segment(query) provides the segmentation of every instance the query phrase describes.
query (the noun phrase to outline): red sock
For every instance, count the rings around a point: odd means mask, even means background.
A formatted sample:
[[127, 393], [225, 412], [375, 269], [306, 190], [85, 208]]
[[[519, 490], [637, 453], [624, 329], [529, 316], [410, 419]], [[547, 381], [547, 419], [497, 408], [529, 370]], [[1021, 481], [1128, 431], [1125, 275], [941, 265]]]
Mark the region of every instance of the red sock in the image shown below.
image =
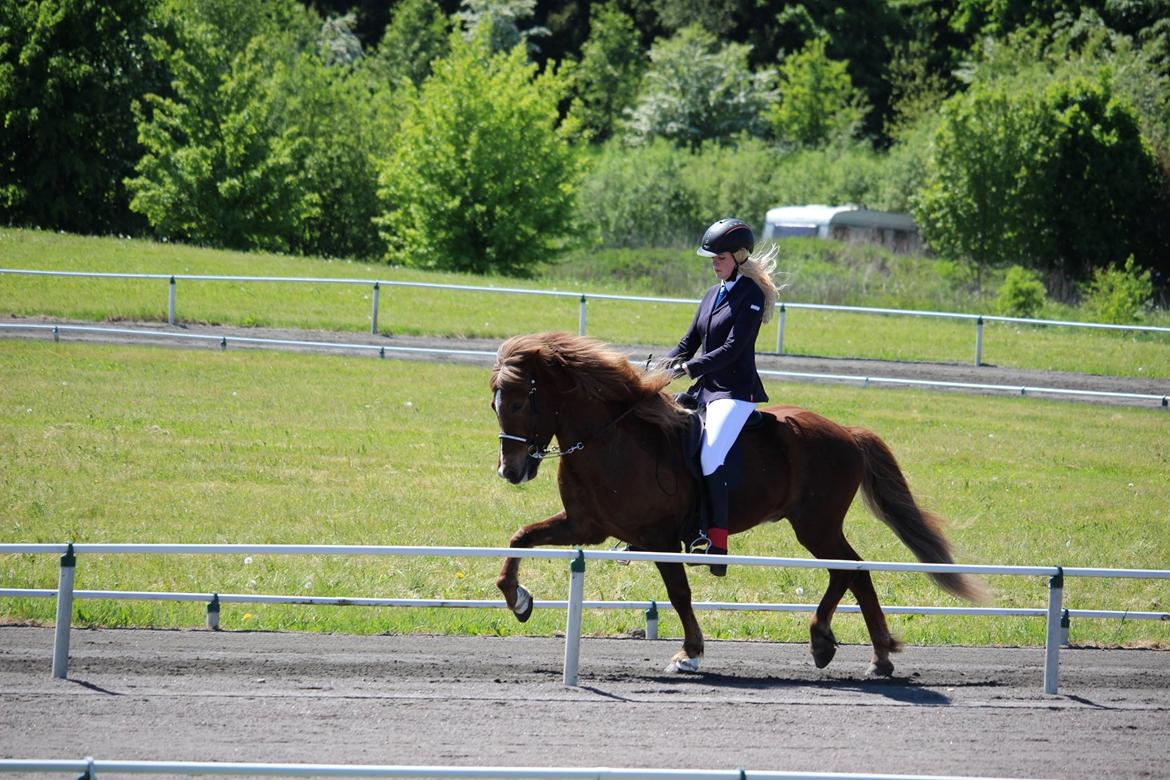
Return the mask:
[[710, 528], [708, 531], [708, 537], [711, 541], [712, 545], [725, 550], [728, 549], [728, 530], [720, 528]]

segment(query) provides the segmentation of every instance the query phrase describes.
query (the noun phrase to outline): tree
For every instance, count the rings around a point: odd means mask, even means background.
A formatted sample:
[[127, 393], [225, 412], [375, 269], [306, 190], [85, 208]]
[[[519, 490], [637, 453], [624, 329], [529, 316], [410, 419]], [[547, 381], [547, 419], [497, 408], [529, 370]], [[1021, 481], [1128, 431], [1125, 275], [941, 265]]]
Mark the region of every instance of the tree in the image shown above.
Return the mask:
[[974, 261], [979, 268], [1014, 263], [1076, 280], [1085, 278], [1093, 267], [1117, 263], [1133, 252], [1142, 264], [1155, 265], [1164, 252], [1163, 227], [1168, 221], [1165, 182], [1148, 147], [1142, 141], [1133, 110], [1114, 96], [1106, 73], [1096, 79], [1060, 78], [1045, 82], [1034, 69], [1021, 77], [980, 84], [944, 103], [941, 126], [935, 135], [931, 168], [916, 214], [929, 242], [942, 253]]
[[415, 86], [419, 86], [430, 74], [433, 62], [446, 53], [450, 22], [434, 0], [405, 0], [395, 8], [374, 56], [376, 63], [375, 70], [383, 79], [385, 84], [395, 83], [407, 77]]
[[155, 0], [41, 0], [37, 2], [0, 1], [0, 218], [16, 223], [81, 232], [136, 231], [143, 223], [128, 211], [129, 197], [122, 184], [140, 153], [131, 106], [145, 91], [162, 89], [166, 79], [144, 41], [153, 26], [151, 15]]
[[764, 130], [763, 112], [775, 96], [772, 86], [774, 75], [769, 71], [753, 73], [748, 66], [749, 47], [738, 44], [719, 45], [714, 35], [696, 26], [689, 26], [670, 39], [655, 43], [650, 52], [651, 63], [644, 77], [642, 91], [628, 122], [627, 136], [632, 142], [644, 142], [655, 136], [666, 138], [679, 145], [696, 148], [705, 140], [727, 141], [740, 134], [762, 135]]
[[863, 95], [854, 88], [848, 73], [848, 63], [831, 60], [826, 56], [824, 39], [818, 38], [784, 61], [780, 69], [780, 100], [772, 106], [769, 116], [773, 132], [780, 140], [802, 147], [816, 148], [850, 138], [857, 130], [866, 112]]
[[558, 124], [557, 106], [566, 89], [558, 73], [549, 69], [539, 75], [519, 45], [510, 52], [491, 52], [486, 30], [469, 40], [453, 33], [449, 56], [435, 64], [434, 73], [408, 101], [393, 153], [383, 164], [379, 183], [384, 212], [378, 221], [391, 261], [413, 266], [485, 273], [525, 274], [561, 246], [571, 226], [574, 191], [579, 174], [578, 152], [567, 143]]
[[158, 234], [214, 246], [297, 251], [307, 246], [306, 221], [319, 213], [320, 195], [312, 189], [307, 161], [312, 147], [305, 135], [290, 122], [285, 100], [298, 80], [296, 70], [303, 55], [315, 56], [319, 22], [290, 0], [273, 0], [259, 5], [248, 0], [208, 0], [194, 6], [176, 5], [169, 16], [175, 30], [169, 39], [151, 38], [153, 52], [171, 69], [173, 95], [149, 94], [139, 110], [139, 139], [146, 151], [136, 165], [136, 176], [125, 181], [132, 195], [131, 208], [145, 216]]
[[631, 19], [611, 5], [596, 7], [591, 23], [590, 37], [583, 48], [581, 61], [573, 70], [572, 83], [573, 101], [569, 113], [591, 140], [604, 141], [612, 135], [624, 111], [634, 105], [642, 75], [646, 66], [645, 57], [639, 45], [638, 34]]

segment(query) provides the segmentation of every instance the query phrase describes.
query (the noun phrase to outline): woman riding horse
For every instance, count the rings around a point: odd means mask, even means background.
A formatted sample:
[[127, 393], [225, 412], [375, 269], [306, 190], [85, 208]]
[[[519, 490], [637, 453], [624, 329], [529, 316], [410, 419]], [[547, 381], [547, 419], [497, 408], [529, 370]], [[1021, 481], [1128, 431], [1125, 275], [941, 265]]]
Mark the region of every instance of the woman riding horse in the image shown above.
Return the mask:
[[[541, 522], [522, 527], [511, 539], [511, 547], [599, 544], [612, 537], [645, 551], [678, 552], [694, 527], [697, 481], [690, 476], [681, 443], [688, 415], [665, 389], [673, 377], [669, 371], [640, 372], [623, 354], [592, 340], [556, 333], [512, 337], [500, 347], [491, 379], [493, 406], [501, 428], [498, 474], [515, 485], [535, 477], [543, 459], [561, 454], [557, 478], [563, 510]], [[765, 521], [788, 519], [799, 541], [817, 558], [861, 560], [843, 536], [843, 520], [859, 486], [872, 512], [895, 532], [921, 562], [953, 563], [938, 517], [918, 507], [891, 452], [875, 434], [863, 428], [846, 428], [807, 410], [787, 405], [763, 408], [764, 422], [742, 432], [744, 470], [739, 483], [729, 490], [729, 533], [739, 533]], [[828, 665], [837, 649], [830, 622], [841, 597], [850, 589], [859, 603], [874, 649], [870, 672], [889, 675], [894, 667], [888, 656], [900, 646], [889, 632], [869, 571], [829, 570], [829, 583], [810, 625], [810, 646], [817, 667]], [[656, 563], [684, 631], [683, 649], [672, 658], [668, 671], [697, 671], [705, 645], [693, 609], [685, 568], [680, 563]], [[532, 614], [532, 596], [518, 583], [519, 559], [507, 558], [497, 582], [509, 607], [522, 622]], [[949, 592], [975, 601], [981, 597], [981, 583], [965, 574], [935, 573], [928, 575]], [[548, 450], [554, 436], [560, 451]]]
[[[698, 380], [686, 392], [705, 413], [700, 462], [709, 513], [707, 527], [701, 527], [698, 537], [688, 543], [688, 552], [724, 556], [728, 553], [728, 488], [724, 467], [725, 459], [756, 404], [768, 400], [755, 364], [755, 343], [762, 322], [769, 321], [778, 292], [772, 277], [777, 249], [751, 256], [755, 241], [752, 229], [740, 219], [722, 219], [708, 227], [696, 254], [712, 259], [712, 268], [720, 283], [708, 289], [686, 334], [665, 357], [687, 376]], [[726, 575], [726, 564], [710, 564], [710, 571], [716, 576]]]

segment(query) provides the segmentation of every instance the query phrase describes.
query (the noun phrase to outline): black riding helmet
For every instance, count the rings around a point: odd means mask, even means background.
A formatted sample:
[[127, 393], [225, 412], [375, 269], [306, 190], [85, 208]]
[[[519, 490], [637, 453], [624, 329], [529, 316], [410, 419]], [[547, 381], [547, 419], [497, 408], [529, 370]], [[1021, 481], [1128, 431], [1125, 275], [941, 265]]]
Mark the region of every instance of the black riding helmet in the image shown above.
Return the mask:
[[754, 248], [754, 234], [751, 228], [742, 220], [731, 218], [726, 218], [716, 222], [709, 227], [704, 234], [697, 254], [706, 257], [713, 257], [723, 252], [734, 252], [742, 247], [751, 252]]

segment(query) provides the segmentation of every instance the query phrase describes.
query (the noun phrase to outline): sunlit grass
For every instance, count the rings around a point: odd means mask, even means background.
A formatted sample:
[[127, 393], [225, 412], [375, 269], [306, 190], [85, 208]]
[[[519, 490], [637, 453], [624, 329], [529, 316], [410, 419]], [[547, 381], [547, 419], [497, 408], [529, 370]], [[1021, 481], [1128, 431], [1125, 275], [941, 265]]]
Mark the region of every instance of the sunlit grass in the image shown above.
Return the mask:
[[[549, 282], [426, 272], [346, 261], [331, 261], [256, 253], [216, 251], [137, 240], [82, 237], [24, 230], [0, 229], [0, 265], [11, 268], [136, 273], [350, 279], [362, 284], [190, 281], [176, 283], [176, 318], [181, 322], [368, 332], [372, 328], [374, 281], [422, 282], [510, 288], [553, 289], [568, 293], [563, 297], [408, 288], [384, 286], [379, 290], [378, 330], [387, 334], [503, 338], [517, 333], [550, 330], [578, 331], [580, 292], [653, 296], [654, 290], [606, 279], [590, 280], [587, 288], [559, 279]], [[964, 363], [975, 361], [976, 326], [968, 321], [790, 309], [785, 315], [784, 353], [796, 355]], [[982, 361], [998, 366], [1170, 379], [1170, 336], [1122, 331], [1089, 331], [1059, 326], [1025, 326], [988, 322], [983, 335]], [[43, 315], [101, 321], [135, 320], [167, 322], [169, 279], [143, 280], [41, 277], [0, 275], [0, 313], [25, 317]], [[587, 334], [615, 343], [663, 347], [677, 342], [691, 320], [693, 304], [639, 303], [591, 299], [586, 303]], [[761, 330], [757, 349], [775, 351], [779, 316]]]
[[[325, 355], [106, 346], [0, 340], [0, 540], [8, 542], [149, 542], [377, 544], [503, 546], [516, 527], [549, 516], [561, 508], [552, 472], [517, 489], [494, 476], [497, 442], [484, 368]], [[1159, 409], [1108, 408], [1037, 399], [989, 398], [912, 391], [771, 383], [772, 399], [805, 405], [843, 423], [870, 426], [892, 446], [923, 503], [945, 515], [961, 562], [1169, 569], [1170, 419]], [[295, 556], [89, 556], [79, 558], [76, 588], [350, 596], [494, 599], [499, 561], [482, 559]], [[224, 605], [224, 627], [360, 632], [550, 633], [563, 627], [564, 613], [545, 609], [523, 626], [503, 611]], [[724, 581], [693, 570], [695, 600], [816, 602], [825, 584], [824, 571], [734, 569]], [[912, 643], [1042, 643], [1044, 622], [1036, 619], [890, 617], [896, 633]], [[203, 623], [203, 605], [155, 602], [78, 601], [79, 624], [189, 627]], [[1166, 581], [1069, 579], [1066, 607], [1166, 611]], [[807, 615], [717, 612], [700, 615], [707, 636], [803, 640]], [[590, 563], [586, 599], [666, 599], [652, 566]], [[1073, 624], [1073, 641], [1103, 643], [1170, 643], [1167, 623], [1084, 619]], [[857, 503], [845, 526], [854, 547], [868, 559], [911, 560], [910, 553]], [[56, 587], [56, 556], [0, 555], [0, 587]], [[957, 604], [918, 574], [875, 574], [879, 594], [886, 604]], [[745, 554], [808, 557], [783, 522], [734, 537], [733, 550]], [[521, 578], [538, 598], [561, 599], [567, 593], [567, 566], [559, 561], [525, 561]], [[996, 577], [992, 583], [998, 605], [1042, 607], [1047, 596], [1044, 578]], [[586, 614], [586, 633], [623, 633], [644, 624], [640, 610]], [[3, 599], [0, 619], [52, 621], [52, 599]], [[860, 616], [842, 615], [836, 624], [841, 641], [866, 641]], [[679, 635], [676, 618], [663, 612], [662, 634]]]

